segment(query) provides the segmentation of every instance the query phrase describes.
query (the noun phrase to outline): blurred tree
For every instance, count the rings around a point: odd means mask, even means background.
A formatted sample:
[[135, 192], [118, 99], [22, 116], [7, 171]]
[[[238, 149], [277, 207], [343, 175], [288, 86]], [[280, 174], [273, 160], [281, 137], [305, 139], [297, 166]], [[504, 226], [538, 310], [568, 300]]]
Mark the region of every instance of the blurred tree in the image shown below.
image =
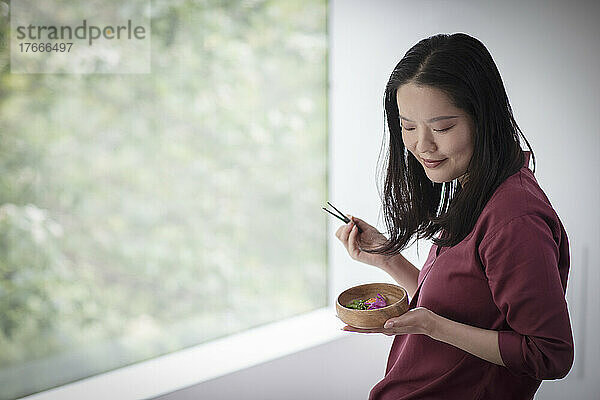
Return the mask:
[[[0, 25], [0, 276], [0, 399], [20, 396], [326, 305], [326, 219], [319, 210], [327, 191], [326, 84], [326, 0], [166, 1], [152, 1], [152, 74], [11, 74], [7, 60], [8, 19]], [[53, 2], [40, 2], [45, 11], [58, 13], [57, 19], [94, 13], [85, 2], [62, 1], [63, 7], [52, 7]], [[125, 16], [128, 2], [113, 2]]]

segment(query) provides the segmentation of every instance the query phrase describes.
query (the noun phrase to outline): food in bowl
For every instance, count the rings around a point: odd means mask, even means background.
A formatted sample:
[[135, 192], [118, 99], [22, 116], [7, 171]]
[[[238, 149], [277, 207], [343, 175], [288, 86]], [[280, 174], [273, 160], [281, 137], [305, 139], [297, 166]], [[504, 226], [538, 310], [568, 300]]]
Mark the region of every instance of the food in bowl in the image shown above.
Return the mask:
[[[336, 302], [336, 310], [338, 318], [348, 325], [353, 327], [369, 329], [374, 328], [383, 328], [384, 323], [391, 318], [397, 317], [405, 313], [409, 309], [408, 296], [405, 289], [397, 285], [388, 283], [370, 283], [349, 288], [340, 293]], [[370, 309], [361, 309], [359, 305], [361, 300], [363, 305], [367, 301], [373, 298], [381, 300], [376, 295], [381, 295], [387, 304], [381, 308], [374, 307]], [[349, 307], [353, 303], [357, 308]]]
[[377, 293], [376, 297], [372, 297], [366, 300], [359, 299], [355, 299], [348, 303], [345, 307], [353, 309], [363, 310], [367, 310], [380, 308], [385, 307], [388, 305], [386, 300], [381, 293]]

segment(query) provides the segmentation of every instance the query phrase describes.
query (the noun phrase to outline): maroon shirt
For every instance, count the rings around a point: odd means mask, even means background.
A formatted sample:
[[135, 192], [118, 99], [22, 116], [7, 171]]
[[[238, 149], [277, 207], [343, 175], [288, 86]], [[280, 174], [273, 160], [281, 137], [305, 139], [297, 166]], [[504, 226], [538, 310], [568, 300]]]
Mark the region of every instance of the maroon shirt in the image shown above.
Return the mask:
[[422, 306], [446, 318], [480, 328], [499, 331], [498, 344], [505, 367], [488, 362], [453, 346], [419, 334], [396, 335], [392, 344], [384, 378], [371, 389], [369, 400], [450, 399], [532, 399], [542, 380], [563, 378], [571, 368], [574, 354], [572, 334], [565, 296], [569, 267], [569, 247], [567, 235], [559, 218], [528, 167], [528, 152], [526, 165], [502, 183], [487, 203], [470, 234], [458, 244], [449, 248], [433, 245], [418, 278], [418, 288], [410, 304], [411, 308]]

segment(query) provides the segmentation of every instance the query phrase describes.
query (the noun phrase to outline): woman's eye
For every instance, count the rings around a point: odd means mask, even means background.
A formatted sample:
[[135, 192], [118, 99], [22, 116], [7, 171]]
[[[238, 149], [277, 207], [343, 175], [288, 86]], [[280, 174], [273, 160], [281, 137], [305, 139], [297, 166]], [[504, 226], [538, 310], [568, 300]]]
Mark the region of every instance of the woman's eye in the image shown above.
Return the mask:
[[438, 130], [436, 129], [432, 129], [436, 132], [444, 132], [449, 130], [454, 127], [454, 125], [447, 128]]
[[[444, 129], [433, 129], [433, 131], [438, 132], [445, 132], [449, 130], [454, 127], [454, 125]], [[402, 129], [406, 131], [412, 131], [416, 129], [413, 127], [408, 127], [402, 126]]]

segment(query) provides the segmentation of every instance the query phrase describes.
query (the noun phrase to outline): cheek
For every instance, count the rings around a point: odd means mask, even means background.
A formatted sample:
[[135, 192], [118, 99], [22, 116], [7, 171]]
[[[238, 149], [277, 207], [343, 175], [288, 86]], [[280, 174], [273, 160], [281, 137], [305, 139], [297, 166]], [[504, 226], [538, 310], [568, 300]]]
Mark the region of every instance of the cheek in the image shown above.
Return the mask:
[[403, 132], [402, 137], [402, 139], [405, 147], [410, 151], [413, 152], [415, 145], [415, 140], [410, 138], [407, 134], [406, 136]]
[[473, 153], [473, 145], [470, 139], [466, 139], [462, 144], [461, 142], [461, 147], [460, 149], [461, 153], [468, 163]]
[[466, 134], [455, 137], [454, 140], [446, 142], [448, 146], [447, 148], [451, 153], [460, 158], [466, 158], [470, 159], [473, 152], [473, 144], [471, 138], [468, 133], [464, 133]]

